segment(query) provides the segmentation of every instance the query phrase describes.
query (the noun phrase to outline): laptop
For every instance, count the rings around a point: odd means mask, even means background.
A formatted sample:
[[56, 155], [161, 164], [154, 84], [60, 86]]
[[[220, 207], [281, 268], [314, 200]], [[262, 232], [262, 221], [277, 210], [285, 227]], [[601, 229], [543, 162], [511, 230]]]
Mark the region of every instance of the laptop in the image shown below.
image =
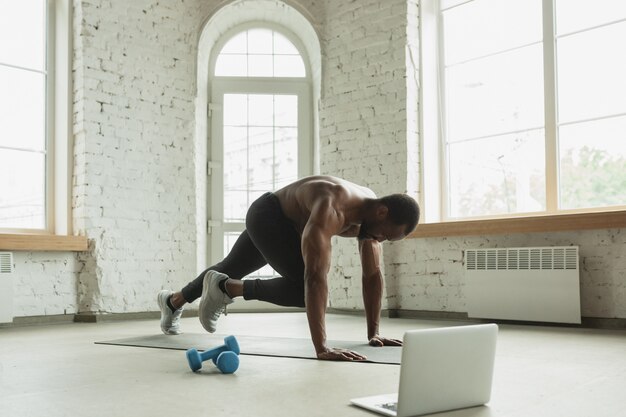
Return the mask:
[[494, 324], [485, 324], [409, 331], [405, 333], [402, 351], [399, 389], [399, 393], [352, 399], [352, 404], [384, 415], [398, 417], [407, 417], [440, 412], [469, 407], [483, 405], [490, 400], [498, 326]]

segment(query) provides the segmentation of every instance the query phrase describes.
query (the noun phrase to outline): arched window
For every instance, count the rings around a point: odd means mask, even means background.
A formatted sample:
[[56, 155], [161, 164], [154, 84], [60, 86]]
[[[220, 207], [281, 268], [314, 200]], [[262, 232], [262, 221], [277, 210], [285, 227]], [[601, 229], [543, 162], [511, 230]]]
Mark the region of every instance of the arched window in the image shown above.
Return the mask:
[[266, 77], [305, 77], [306, 73], [304, 63], [298, 50], [291, 41], [279, 32], [264, 28], [256, 28], [243, 31], [229, 39], [218, 55], [215, 67], [215, 76]]
[[[217, 44], [210, 68], [213, 74], [211, 82], [209, 153], [210, 190], [209, 223], [212, 262], [219, 261], [228, 253], [239, 235], [245, 228], [245, 215], [250, 204], [265, 192], [274, 191], [299, 178], [312, 173], [312, 117], [310, 71], [305, 64], [307, 60], [297, 38], [281, 28], [257, 25], [247, 25], [228, 32]], [[272, 268], [266, 266], [254, 276], [273, 276]]]

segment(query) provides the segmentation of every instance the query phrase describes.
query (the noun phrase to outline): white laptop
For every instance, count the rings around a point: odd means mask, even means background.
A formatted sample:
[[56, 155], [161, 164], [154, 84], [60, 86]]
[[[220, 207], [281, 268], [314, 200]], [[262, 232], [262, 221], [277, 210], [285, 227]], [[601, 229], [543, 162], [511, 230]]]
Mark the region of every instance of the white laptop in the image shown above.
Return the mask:
[[399, 389], [399, 393], [352, 399], [351, 404], [389, 416], [408, 417], [482, 405], [490, 400], [498, 326], [494, 324], [485, 324], [409, 331], [405, 333], [402, 352]]

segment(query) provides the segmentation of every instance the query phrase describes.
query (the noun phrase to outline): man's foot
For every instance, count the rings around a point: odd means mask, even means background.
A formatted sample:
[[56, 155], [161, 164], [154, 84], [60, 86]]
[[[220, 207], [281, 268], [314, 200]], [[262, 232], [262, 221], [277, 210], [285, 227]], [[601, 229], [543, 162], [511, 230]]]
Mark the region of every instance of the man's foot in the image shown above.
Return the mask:
[[208, 271], [204, 278], [202, 296], [199, 306], [199, 318], [202, 325], [209, 333], [214, 333], [216, 329], [216, 322], [224, 310], [226, 305], [233, 303], [233, 299], [223, 292], [219, 286], [220, 282], [228, 278], [228, 276], [216, 271]]
[[183, 311], [182, 307], [174, 311], [169, 307], [167, 301], [173, 293], [172, 291], [163, 290], [158, 293], [157, 299], [159, 307], [161, 311], [161, 329], [164, 334], [171, 335], [176, 335], [181, 333], [180, 328], [180, 318]]

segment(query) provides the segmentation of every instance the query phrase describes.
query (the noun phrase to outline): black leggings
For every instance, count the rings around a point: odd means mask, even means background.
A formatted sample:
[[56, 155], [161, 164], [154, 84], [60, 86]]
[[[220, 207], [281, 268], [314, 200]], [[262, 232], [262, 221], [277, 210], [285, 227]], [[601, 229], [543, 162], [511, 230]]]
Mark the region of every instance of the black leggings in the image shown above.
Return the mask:
[[281, 276], [273, 279], [244, 279], [243, 297], [248, 300], [255, 299], [279, 305], [304, 307], [304, 264], [301, 248], [301, 236], [282, 211], [278, 198], [273, 193], [266, 193], [254, 202], [248, 210], [246, 218], [246, 230], [242, 233], [225, 259], [201, 273], [198, 277], [182, 289], [182, 295], [187, 302], [192, 302], [201, 297], [203, 279], [207, 271], [212, 270], [227, 274], [230, 278], [239, 280], [267, 264], [273, 267]]

